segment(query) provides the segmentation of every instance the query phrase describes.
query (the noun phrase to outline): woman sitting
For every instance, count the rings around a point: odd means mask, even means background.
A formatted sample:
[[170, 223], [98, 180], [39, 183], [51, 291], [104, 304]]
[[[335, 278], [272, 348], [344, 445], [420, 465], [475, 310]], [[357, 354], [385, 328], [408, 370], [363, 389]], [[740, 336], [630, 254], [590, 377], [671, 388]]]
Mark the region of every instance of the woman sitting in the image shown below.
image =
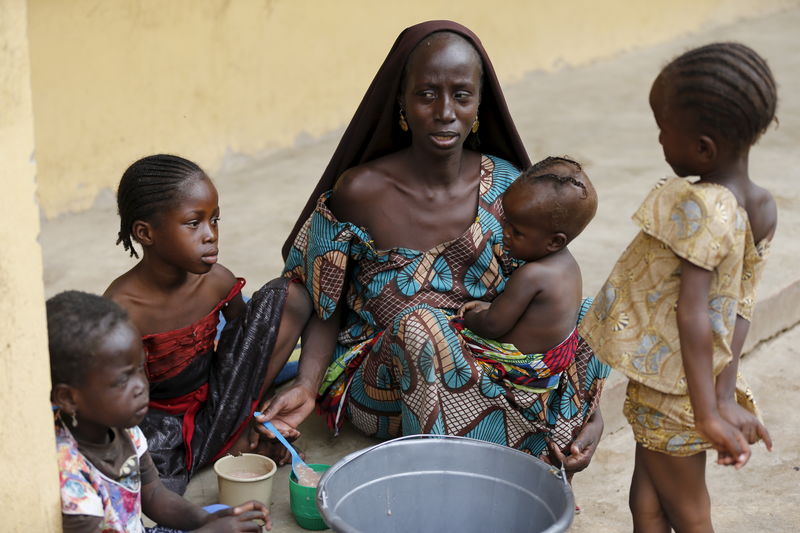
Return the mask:
[[372, 83], [284, 249], [286, 275], [305, 284], [317, 311], [305, 328], [298, 378], [293, 385], [264, 406], [265, 417], [292, 431], [312, 412], [317, 396], [332, 426], [339, 427], [344, 413], [363, 433], [380, 438], [422, 433], [460, 435], [495, 442], [546, 457], [549, 443], [553, 457], [572, 471], [586, 468], [604, 427], [597, 405], [607, 370], [581, 341], [575, 358], [553, 391], [537, 393], [509, 387], [488, 377], [448, 320], [466, 302], [477, 299], [490, 301], [501, 292], [517, 263], [502, 251], [502, 195], [529, 162], [489, 60], [478, 38], [464, 27], [450, 21], [433, 21], [410, 27], [400, 35]]

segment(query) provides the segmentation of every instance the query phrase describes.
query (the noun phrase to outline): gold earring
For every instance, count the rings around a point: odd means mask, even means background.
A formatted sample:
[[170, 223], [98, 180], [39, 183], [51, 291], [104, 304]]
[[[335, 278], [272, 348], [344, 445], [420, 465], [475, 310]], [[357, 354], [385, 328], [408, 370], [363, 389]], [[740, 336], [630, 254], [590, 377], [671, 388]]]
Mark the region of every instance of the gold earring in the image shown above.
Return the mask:
[[71, 415], [71, 424], [73, 428], [77, 427], [78, 425], [78, 423], [76, 415], [77, 411], [73, 411], [73, 412]]
[[409, 128], [404, 111], [401, 107], [399, 114], [399, 123], [400, 129], [404, 132], [408, 132]]
[[471, 128], [472, 133], [477, 133], [479, 128], [479, 121], [477, 117], [476, 117]]

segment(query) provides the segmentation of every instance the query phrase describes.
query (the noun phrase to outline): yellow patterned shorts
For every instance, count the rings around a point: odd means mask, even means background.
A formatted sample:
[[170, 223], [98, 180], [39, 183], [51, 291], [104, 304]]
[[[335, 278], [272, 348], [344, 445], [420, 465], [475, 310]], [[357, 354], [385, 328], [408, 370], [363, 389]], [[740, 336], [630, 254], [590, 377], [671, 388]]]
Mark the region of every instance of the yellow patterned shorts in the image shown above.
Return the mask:
[[[636, 442], [648, 449], [674, 456], [690, 456], [710, 448], [710, 444], [694, 429], [694, 418], [689, 395], [676, 395], [663, 393], [634, 381], [628, 381], [624, 406], [624, 414], [632, 427]], [[758, 412], [751, 392], [739, 374], [737, 378], [736, 400], [741, 406], [758, 416]]]

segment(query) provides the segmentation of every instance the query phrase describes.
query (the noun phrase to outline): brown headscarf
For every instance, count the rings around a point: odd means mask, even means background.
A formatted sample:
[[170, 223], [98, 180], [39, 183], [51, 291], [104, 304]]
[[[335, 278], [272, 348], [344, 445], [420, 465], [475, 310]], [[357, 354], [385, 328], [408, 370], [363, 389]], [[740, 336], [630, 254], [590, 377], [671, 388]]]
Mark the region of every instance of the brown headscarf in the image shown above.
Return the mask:
[[399, 113], [397, 95], [403, 71], [409, 56], [417, 44], [425, 37], [435, 32], [448, 31], [456, 33], [468, 40], [477, 51], [482, 59], [484, 76], [479, 110], [480, 132], [480, 152], [506, 159], [521, 169], [528, 168], [530, 161], [511, 117], [495, 72], [487, 54], [477, 36], [465, 27], [452, 21], [439, 20], [421, 23], [405, 29], [398, 37], [363, 98], [327, 167], [299, 217], [281, 252], [285, 260], [299, 230], [314, 209], [318, 197], [324, 192], [331, 189], [340, 175], [348, 169], [363, 163], [402, 149], [410, 144], [410, 136], [400, 130], [398, 123]]

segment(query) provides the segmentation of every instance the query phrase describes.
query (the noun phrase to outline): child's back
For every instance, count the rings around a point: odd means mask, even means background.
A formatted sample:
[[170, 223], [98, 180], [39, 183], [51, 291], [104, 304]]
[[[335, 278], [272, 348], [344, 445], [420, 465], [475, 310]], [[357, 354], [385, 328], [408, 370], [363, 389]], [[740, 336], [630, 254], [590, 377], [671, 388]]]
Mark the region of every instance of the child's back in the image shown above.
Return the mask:
[[564, 341], [575, 329], [582, 297], [582, 275], [578, 264], [567, 248], [537, 260], [526, 263], [516, 269], [509, 280], [506, 290], [513, 290], [522, 285], [534, 294], [517, 321], [508, 332], [496, 338], [501, 342], [514, 344], [522, 353], [543, 353]]

